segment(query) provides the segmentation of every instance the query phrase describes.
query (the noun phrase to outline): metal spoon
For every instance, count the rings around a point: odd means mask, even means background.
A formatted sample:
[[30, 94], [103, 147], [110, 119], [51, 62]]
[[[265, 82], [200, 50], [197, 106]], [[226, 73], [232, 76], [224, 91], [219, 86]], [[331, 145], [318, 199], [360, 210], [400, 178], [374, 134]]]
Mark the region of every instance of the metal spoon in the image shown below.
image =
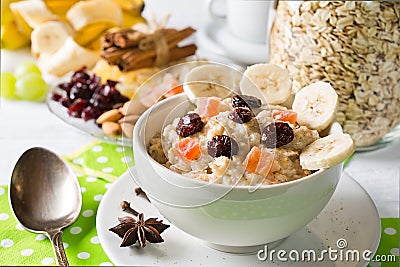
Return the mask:
[[79, 184], [73, 172], [69, 167], [62, 159], [52, 152], [44, 148], [36, 147], [24, 152], [19, 159], [14, 168], [10, 184], [9, 195], [11, 206], [15, 215], [18, 220], [27, 230], [38, 233], [46, 233], [52, 242], [53, 247], [58, 264], [65, 266], [69, 265], [65, 253], [62, 241], [62, 229], [72, 224], [77, 218], [80, 212], [82, 203], [82, 198]]

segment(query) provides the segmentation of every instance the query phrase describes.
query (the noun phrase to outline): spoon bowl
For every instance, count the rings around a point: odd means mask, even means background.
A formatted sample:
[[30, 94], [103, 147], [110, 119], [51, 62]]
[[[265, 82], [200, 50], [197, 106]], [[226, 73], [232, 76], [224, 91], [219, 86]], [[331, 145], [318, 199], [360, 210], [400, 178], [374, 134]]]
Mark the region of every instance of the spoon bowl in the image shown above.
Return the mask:
[[17, 162], [14, 168], [10, 184], [9, 195], [10, 203], [15, 216], [24, 228], [35, 233], [46, 233], [52, 242], [56, 257], [59, 265], [68, 265], [63, 246], [61, 229], [71, 225], [78, 217], [81, 209], [82, 199], [80, 187], [75, 175], [68, 165], [58, 156], [54, 153], [44, 148], [34, 147], [24, 152]]

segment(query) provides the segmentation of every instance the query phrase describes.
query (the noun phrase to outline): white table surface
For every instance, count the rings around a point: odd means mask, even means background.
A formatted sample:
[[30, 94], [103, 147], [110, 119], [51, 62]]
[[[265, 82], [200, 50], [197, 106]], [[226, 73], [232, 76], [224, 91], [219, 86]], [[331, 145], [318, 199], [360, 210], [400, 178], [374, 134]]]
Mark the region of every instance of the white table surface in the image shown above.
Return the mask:
[[[15, 164], [21, 154], [30, 147], [37, 146], [42, 146], [52, 150], [62, 155], [68, 155], [94, 139], [70, 127], [50, 113], [45, 103], [36, 103], [21, 101], [8, 101], [1, 98], [0, 103], [0, 184], [8, 184]], [[356, 153], [345, 169], [370, 195], [377, 207], [381, 217], [399, 217], [399, 191], [400, 169], [400, 142], [399, 140], [384, 148], [370, 152]], [[153, 14], [158, 17], [168, 14], [172, 14], [168, 26], [181, 28], [189, 25], [197, 29], [204, 26], [207, 21], [207, 16], [204, 12], [203, 0], [193, 0], [189, 1], [181, 0], [151, 0], [146, 2], [145, 16], [149, 17]], [[13, 70], [17, 63], [26, 60], [32, 60], [28, 50], [18, 51], [1, 51], [1, 70]], [[205, 48], [199, 47], [200, 51], [206, 54]]]

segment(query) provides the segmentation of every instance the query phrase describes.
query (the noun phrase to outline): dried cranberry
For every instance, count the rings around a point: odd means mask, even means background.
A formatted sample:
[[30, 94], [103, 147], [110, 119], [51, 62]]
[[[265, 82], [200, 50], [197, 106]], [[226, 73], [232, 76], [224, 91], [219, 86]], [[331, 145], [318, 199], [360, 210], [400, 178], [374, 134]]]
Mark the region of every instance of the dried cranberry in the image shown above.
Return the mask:
[[[92, 96], [93, 92], [87, 88], [75, 86], [77, 85], [76, 83], [71, 89], [70, 93], [69, 94], [70, 99], [72, 100], [80, 98], [87, 100], [89, 100]], [[77, 83], [79, 84], [81, 83]]]
[[241, 123], [241, 124], [249, 122], [254, 116], [254, 115], [250, 109], [242, 107], [236, 107], [238, 108], [234, 108], [234, 109], [230, 114], [229, 112], [228, 118], [237, 123]]
[[82, 67], [82, 68], [74, 72], [73, 76], [72, 74], [71, 82], [75, 83], [78, 80], [86, 80], [90, 79], [90, 76], [85, 72], [86, 68], [87, 67]]
[[68, 109], [68, 114], [72, 116], [77, 118], [81, 118], [81, 114], [84, 109], [85, 109], [87, 105], [87, 101], [82, 99], [76, 99]]
[[60, 83], [59, 85], [58, 83], [58, 88], [59, 88], [65, 91], [69, 92], [71, 88], [71, 84], [69, 83]]
[[101, 78], [97, 76], [94, 74], [93, 74], [90, 80], [89, 87], [90, 90], [94, 90], [100, 85], [101, 79]]
[[63, 97], [59, 99], [59, 101], [61, 104], [63, 106], [68, 108], [72, 103], [72, 102], [69, 98], [65, 97]]
[[288, 123], [282, 122], [274, 122], [276, 123], [271, 123], [264, 128], [262, 132], [262, 136], [261, 139], [264, 145], [268, 147], [269, 148], [277, 148], [287, 144], [291, 142], [294, 138], [294, 134], [293, 130]]
[[237, 154], [239, 149], [237, 142], [232, 138], [226, 135], [218, 135], [211, 138], [213, 139], [207, 142], [208, 154], [213, 157], [226, 156], [224, 157], [232, 158], [232, 156]]
[[108, 80], [107, 81], [107, 85], [109, 85], [111, 87], [115, 87], [116, 85], [117, 83], [118, 85], [118, 81]]
[[97, 109], [92, 106], [88, 106], [82, 111], [81, 116], [83, 120], [87, 121], [92, 119], [96, 119], [103, 113], [98, 109]]
[[189, 113], [180, 118], [176, 128], [176, 132], [182, 137], [186, 137], [202, 130], [204, 124], [202, 121], [200, 116], [196, 113]]
[[62, 97], [60, 94], [54, 93], [51, 95], [51, 99], [58, 102]]
[[260, 108], [261, 106], [261, 100], [255, 97], [246, 95], [234, 95], [232, 98], [232, 106], [235, 107], [239, 107], [256, 108]]
[[129, 100], [128, 98], [120, 94], [116, 87], [117, 82], [108, 80], [106, 84], [101, 84], [101, 78], [93, 74], [90, 75], [84, 71], [87, 69], [84, 67], [75, 72], [72, 76], [69, 82], [59, 84], [58, 87], [65, 92], [61, 95], [53, 95], [52, 99], [61, 103], [63, 106], [68, 108], [68, 114], [74, 117], [82, 118], [85, 120], [95, 119], [104, 112], [111, 109], [116, 106], [120, 106]]

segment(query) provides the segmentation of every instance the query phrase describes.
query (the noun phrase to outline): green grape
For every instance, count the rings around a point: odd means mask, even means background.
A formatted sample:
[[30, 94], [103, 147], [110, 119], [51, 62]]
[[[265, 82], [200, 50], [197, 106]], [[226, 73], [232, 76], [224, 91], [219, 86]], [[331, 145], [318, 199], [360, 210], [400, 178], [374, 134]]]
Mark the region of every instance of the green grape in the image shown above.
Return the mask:
[[18, 79], [15, 85], [16, 89], [16, 95], [22, 99], [25, 100], [30, 100], [34, 101], [36, 100], [40, 100], [43, 98], [47, 91], [47, 85], [40, 75], [36, 74], [28, 74]]
[[15, 77], [18, 79], [24, 76], [25, 75], [32, 74], [36, 74], [41, 75], [41, 72], [37, 65], [33, 62], [24, 62], [18, 65], [17, 66], [14, 72]]
[[17, 98], [15, 94], [15, 87], [16, 79], [13, 74], [14, 73], [8, 72], [1, 72], [1, 82], [0, 93], [1, 97], [5, 98], [6, 99], [15, 99]]

